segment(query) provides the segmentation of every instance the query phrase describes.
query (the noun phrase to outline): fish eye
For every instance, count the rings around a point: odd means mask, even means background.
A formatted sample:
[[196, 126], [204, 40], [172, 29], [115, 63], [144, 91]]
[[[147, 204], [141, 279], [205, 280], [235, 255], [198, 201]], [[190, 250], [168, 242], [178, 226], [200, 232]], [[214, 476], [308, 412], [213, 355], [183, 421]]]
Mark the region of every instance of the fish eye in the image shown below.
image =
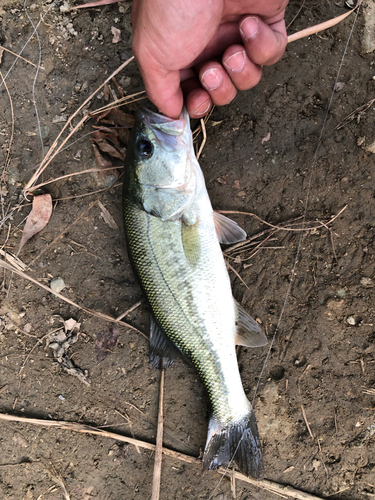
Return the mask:
[[149, 158], [153, 155], [154, 149], [154, 147], [151, 141], [147, 139], [143, 138], [137, 142], [137, 150], [139, 155], [144, 158]]

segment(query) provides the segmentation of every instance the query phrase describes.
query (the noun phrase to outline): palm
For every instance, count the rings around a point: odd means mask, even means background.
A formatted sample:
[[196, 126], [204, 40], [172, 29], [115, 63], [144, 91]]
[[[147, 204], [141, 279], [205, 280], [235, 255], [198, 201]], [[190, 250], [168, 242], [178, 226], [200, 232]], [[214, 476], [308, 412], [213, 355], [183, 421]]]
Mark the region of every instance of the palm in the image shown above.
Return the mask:
[[[239, 77], [233, 74], [226, 76], [219, 73], [225, 69], [216, 61], [211, 60], [220, 56], [228, 58], [243, 43], [240, 31], [240, 23], [245, 14], [259, 16], [262, 30], [268, 29], [273, 34], [272, 27], [283, 21], [284, 10], [287, 0], [237, 0], [176, 0], [172, 3], [168, 0], [134, 0], [132, 16], [134, 31], [133, 49], [142, 73], [149, 97], [165, 113], [175, 117], [179, 114], [182, 104], [180, 82], [189, 81], [183, 85], [189, 111], [191, 115], [200, 115], [192, 109], [198, 101], [213, 102], [220, 105], [230, 101], [234, 97], [236, 88], [249, 88], [259, 81], [261, 72], [260, 65], [275, 62], [280, 57], [283, 50], [269, 51], [264, 61], [255, 54], [255, 59], [250, 55], [245, 73]], [[225, 84], [218, 92], [205, 84], [201, 77], [207, 69], [217, 71]], [[241, 82], [241, 76], [247, 78], [247, 84]], [[251, 70], [253, 74], [252, 81], [248, 81]], [[281, 31], [286, 29], [283, 24]], [[197, 77], [201, 80], [199, 85]]]

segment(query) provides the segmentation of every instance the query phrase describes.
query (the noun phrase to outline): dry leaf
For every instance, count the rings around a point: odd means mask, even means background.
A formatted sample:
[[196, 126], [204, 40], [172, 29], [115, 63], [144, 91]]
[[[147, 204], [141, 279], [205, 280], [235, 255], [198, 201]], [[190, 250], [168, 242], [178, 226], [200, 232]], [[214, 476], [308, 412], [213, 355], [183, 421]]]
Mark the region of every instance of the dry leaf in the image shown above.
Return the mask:
[[113, 175], [118, 176], [118, 173], [116, 169], [111, 162], [104, 158], [101, 154], [98, 147], [92, 142], [92, 144], [94, 151], [97, 167], [99, 169], [109, 169], [110, 167], [114, 167], [113, 169], [102, 171], [104, 172], [99, 172], [100, 177], [101, 176], [106, 176]]
[[78, 333], [79, 329], [80, 331], [80, 325], [82, 325], [72, 318], [68, 319], [69, 320], [64, 321], [64, 324], [65, 332], [76, 330], [77, 331], [73, 333]]
[[101, 217], [102, 215], [104, 221], [107, 225], [113, 229], [118, 229], [118, 226], [110, 213], [99, 200], [98, 205], [101, 210]]
[[121, 30], [117, 28], [112, 26], [111, 29], [112, 34], [114, 35], [112, 41], [113, 44], [119, 43], [121, 40]]
[[[99, 131], [92, 134], [91, 140], [96, 143], [100, 150], [111, 155], [112, 157], [117, 158], [123, 160], [125, 159], [125, 152], [120, 149], [120, 144], [117, 138], [116, 134], [106, 134], [100, 131]], [[114, 147], [106, 140], [108, 139], [116, 145]]]
[[110, 351], [116, 346], [118, 338], [118, 331], [111, 326], [108, 330], [100, 332], [97, 336], [95, 342], [95, 347], [96, 355], [98, 363], [99, 363], [105, 359]]
[[35, 196], [33, 200], [33, 204], [32, 209], [30, 213], [27, 218], [26, 223], [24, 228], [18, 253], [20, 252], [22, 248], [29, 239], [34, 235], [39, 232], [47, 225], [52, 214], [52, 198], [50, 194], [43, 194], [45, 195]]

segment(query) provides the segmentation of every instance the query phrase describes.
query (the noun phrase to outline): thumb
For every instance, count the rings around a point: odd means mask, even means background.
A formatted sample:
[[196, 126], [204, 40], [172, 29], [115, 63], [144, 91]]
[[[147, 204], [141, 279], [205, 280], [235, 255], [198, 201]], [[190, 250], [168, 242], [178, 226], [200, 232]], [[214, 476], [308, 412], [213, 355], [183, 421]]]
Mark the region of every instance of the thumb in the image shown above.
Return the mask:
[[138, 61], [137, 61], [143, 80], [148, 97], [158, 109], [163, 114], [171, 118], [178, 119], [181, 113], [183, 105], [183, 96], [180, 84], [180, 73], [178, 70], [170, 71], [158, 65], [152, 66], [148, 64], [144, 65]]

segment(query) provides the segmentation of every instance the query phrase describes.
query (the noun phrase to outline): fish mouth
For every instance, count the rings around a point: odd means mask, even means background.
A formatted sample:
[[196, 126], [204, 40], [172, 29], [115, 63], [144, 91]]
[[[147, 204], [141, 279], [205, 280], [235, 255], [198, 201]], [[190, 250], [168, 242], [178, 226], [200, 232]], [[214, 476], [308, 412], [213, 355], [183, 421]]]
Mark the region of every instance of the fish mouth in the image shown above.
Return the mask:
[[165, 135], [167, 136], [178, 137], [183, 135], [189, 124], [189, 116], [185, 107], [181, 113], [180, 118], [176, 120], [154, 112], [146, 108], [143, 107], [139, 110], [138, 115], [139, 119], [146, 127], [151, 129], [159, 140], [166, 140]]

